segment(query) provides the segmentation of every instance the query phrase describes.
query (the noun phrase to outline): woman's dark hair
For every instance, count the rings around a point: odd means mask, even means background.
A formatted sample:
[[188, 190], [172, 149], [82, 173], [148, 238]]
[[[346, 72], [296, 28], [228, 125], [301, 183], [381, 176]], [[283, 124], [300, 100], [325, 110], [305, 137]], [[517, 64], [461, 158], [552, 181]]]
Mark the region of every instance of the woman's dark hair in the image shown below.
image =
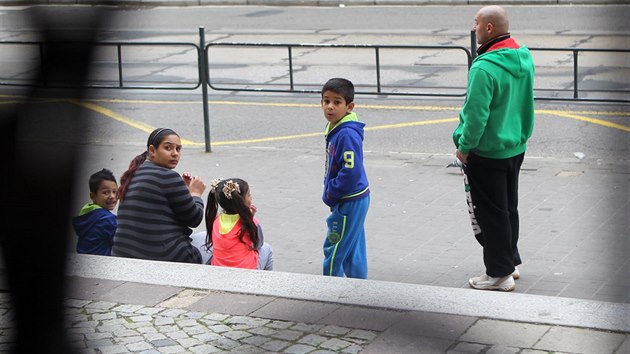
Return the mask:
[[103, 169], [91, 175], [89, 179], [89, 188], [91, 193], [97, 193], [102, 181], [105, 180], [114, 181], [112, 182], [117, 183], [117, 182], [113, 173], [111, 170], [103, 168]]
[[347, 105], [353, 102], [355, 93], [354, 86], [351, 81], [343, 78], [332, 78], [325, 83], [321, 91], [322, 97], [326, 91], [331, 91], [336, 93], [344, 97]]
[[[244, 243], [243, 238], [247, 232], [253, 244], [252, 249], [258, 249], [259, 244], [258, 229], [253, 219], [253, 215], [251, 209], [245, 205], [245, 198], [249, 192], [249, 186], [247, 182], [238, 178], [227, 178], [219, 181], [208, 194], [205, 218], [206, 229], [207, 231], [206, 244], [209, 248], [212, 244], [212, 237], [213, 223], [217, 216], [219, 206], [223, 209], [226, 214], [239, 214], [241, 221], [241, 229], [238, 235], [240, 241]], [[237, 183], [240, 191], [233, 191], [230, 193], [226, 187], [226, 191], [232, 198], [228, 198], [224, 192], [225, 185]]]
[[168, 128], [156, 128], [149, 136], [147, 142], [147, 150], [133, 158], [129, 165], [128, 170], [123, 173], [120, 180], [120, 184], [118, 192], [118, 196], [119, 200], [123, 200], [128, 187], [135, 172], [143, 162], [147, 160], [149, 146], [153, 146], [157, 149], [166, 136], [173, 135], [179, 136], [176, 132]]

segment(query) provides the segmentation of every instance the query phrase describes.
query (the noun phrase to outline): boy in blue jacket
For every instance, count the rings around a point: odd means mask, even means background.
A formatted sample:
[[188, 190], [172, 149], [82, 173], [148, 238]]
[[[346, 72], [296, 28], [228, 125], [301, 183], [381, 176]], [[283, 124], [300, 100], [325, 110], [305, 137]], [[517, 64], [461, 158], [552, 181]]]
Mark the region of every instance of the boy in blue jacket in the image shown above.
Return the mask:
[[103, 169], [91, 175], [89, 180], [90, 198], [93, 202], [85, 204], [81, 209], [79, 216], [74, 217], [72, 220], [73, 227], [78, 237], [76, 248], [77, 253], [101, 255], [111, 255], [113, 243], [113, 239], [117, 226], [117, 216], [111, 212], [115, 207], [118, 201], [117, 196], [118, 186], [115, 178], [112, 172], [107, 169]]
[[325, 116], [328, 122], [325, 129], [326, 147], [326, 159], [324, 183], [323, 201], [331, 210], [331, 214], [327, 219], [327, 234], [323, 248], [324, 252], [323, 275], [367, 279], [367, 261], [365, 231], [364, 225], [370, 202], [368, 182], [363, 163], [363, 151], [364, 123], [358, 121], [356, 114], [352, 112], [354, 105], [354, 86], [349, 80], [341, 78], [332, 78], [323, 86], [321, 104]]

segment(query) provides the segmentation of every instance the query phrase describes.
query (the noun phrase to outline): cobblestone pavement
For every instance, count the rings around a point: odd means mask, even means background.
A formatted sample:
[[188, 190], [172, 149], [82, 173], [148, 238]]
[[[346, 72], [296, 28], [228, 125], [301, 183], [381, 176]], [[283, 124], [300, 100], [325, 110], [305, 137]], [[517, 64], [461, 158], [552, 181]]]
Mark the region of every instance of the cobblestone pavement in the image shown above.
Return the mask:
[[[173, 308], [123, 304], [110, 302], [69, 299], [66, 302], [69, 339], [79, 349], [78, 353], [101, 353], [105, 354], [124, 353], [212, 353], [219, 352], [242, 353], [263, 353], [272, 352], [295, 353], [358, 353], [377, 336], [376, 332], [335, 326], [300, 323], [265, 319], [247, 316], [234, 316], [226, 314], [197, 312]], [[0, 336], [0, 347], [2, 351], [8, 350], [10, 345], [11, 328], [6, 324], [11, 315], [6, 305], [8, 299], [5, 295], [2, 300], [3, 309], [2, 320], [3, 327]]]
[[[129, 353], [155, 354], [166, 353], [306, 353], [314, 354], [335, 353], [365, 353], [440, 352], [449, 354], [462, 353], [540, 353], [551, 352], [574, 353], [625, 353], [630, 347], [630, 339], [628, 334], [568, 327], [531, 324], [471, 317], [454, 317], [445, 322], [451, 322], [449, 333], [435, 334], [444, 330], [444, 316], [439, 320], [429, 313], [419, 314], [423, 321], [434, 322], [432, 328], [428, 328], [416, 321], [404, 321], [398, 324], [403, 330], [392, 328], [377, 331], [322, 324], [313, 324], [248, 316], [202, 312], [168, 307], [168, 301], [156, 306], [133, 305], [114, 302], [68, 299], [65, 303], [69, 337], [79, 353], [102, 354]], [[9, 295], [0, 293], [0, 353], [8, 353], [11, 345], [12, 327]], [[414, 336], [417, 343], [412, 344], [405, 338], [405, 332], [414, 332], [423, 327], [421, 332], [434, 338]]]

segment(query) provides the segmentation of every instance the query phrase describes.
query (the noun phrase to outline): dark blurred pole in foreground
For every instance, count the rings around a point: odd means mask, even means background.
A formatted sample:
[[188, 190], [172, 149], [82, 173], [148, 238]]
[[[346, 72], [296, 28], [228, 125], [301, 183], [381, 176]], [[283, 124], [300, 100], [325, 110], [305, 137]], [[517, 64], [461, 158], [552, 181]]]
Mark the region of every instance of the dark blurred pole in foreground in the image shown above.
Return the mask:
[[54, 96], [80, 99], [84, 94], [79, 88], [86, 80], [92, 47], [104, 19], [102, 10], [90, 9], [71, 23], [60, 21], [60, 16], [52, 16], [46, 7], [29, 8], [28, 18], [41, 33], [37, 40], [50, 43], [70, 41], [85, 42], [85, 45], [66, 46], [46, 45], [45, 59], [33, 80], [33, 84], [55, 81], [72, 88], [61, 90], [33, 88], [27, 93], [28, 97], [24, 103], [0, 111], [0, 145], [3, 163], [0, 175], [0, 181], [3, 191], [0, 195], [0, 213], [1, 227], [0, 246], [4, 258], [13, 309], [15, 332], [13, 353], [73, 353], [66, 338], [64, 316], [65, 265], [69, 220], [74, 211], [70, 210], [75, 173], [79, 160], [75, 145], [63, 140], [64, 136], [81, 136], [85, 131], [85, 120], [81, 118], [79, 109], [64, 110], [63, 116], [53, 109], [42, 111], [32, 101], [37, 98]]

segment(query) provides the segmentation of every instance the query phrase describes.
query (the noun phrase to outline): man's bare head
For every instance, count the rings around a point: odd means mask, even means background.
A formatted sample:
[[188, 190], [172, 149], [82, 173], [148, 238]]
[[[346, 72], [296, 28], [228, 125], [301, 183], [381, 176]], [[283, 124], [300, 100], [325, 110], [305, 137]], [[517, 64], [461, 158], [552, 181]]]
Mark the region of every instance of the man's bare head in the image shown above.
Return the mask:
[[473, 29], [476, 32], [478, 44], [482, 44], [489, 40], [501, 35], [509, 32], [509, 22], [507, 12], [502, 7], [494, 5], [481, 8], [477, 13], [475, 17], [475, 25]]

